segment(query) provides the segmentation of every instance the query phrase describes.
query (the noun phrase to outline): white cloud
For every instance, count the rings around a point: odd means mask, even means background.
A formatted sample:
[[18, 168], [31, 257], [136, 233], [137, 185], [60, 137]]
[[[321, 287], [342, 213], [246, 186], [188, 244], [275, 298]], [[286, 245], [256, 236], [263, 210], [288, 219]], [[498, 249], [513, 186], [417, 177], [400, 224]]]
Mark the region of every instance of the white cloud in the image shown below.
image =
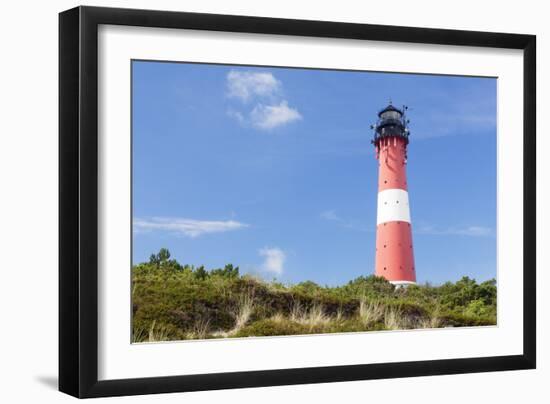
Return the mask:
[[480, 237], [484, 237], [489, 236], [493, 233], [491, 229], [487, 227], [477, 226], [470, 226], [465, 228], [459, 229], [453, 229], [454, 233], [454, 234], [467, 236]]
[[193, 238], [206, 234], [219, 233], [236, 230], [248, 227], [247, 224], [232, 220], [224, 221], [209, 221], [181, 218], [174, 218], [157, 217], [149, 219], [142, 219], [138, 218], [133, 221], [135, 231], [142, 231], [159, 230], [168, 231], [184, 235]]
[[253, 126], [260, 129], [268, 130], [302, 119], [301, 115], [297, 109], [290, 108], [286, 100], [282, 100], [279, 105], [267, 105], [259, 104], [254, 107], [250, 114], [250, 119]]
[[429, 225], [425, 225], [420, 227], [416, 232], [419, 234], [434, 235], [453, 235], [473, 237], [490, 237], [493, 233], [491, 228], [482, 226], [451, 227], [447, 228], [438, 228]]
[[284, 268], [284, 263], [286, 259], [286, 255], [282, 249], [275, 247], [264, 247], [258, 251], [259, 255], [265, 258], [263, 263], [260, 270], [271, 273], [278, 275], [282, 275]]
[[249, 106], [238, 105], [236, 109], [232, 107], [228, 108], [227, 115], [234, 119], [242, 125], [251, 127], [262, 130], [270, 130], [296, 121], [302, 119], [302, 116], [296, 108], [289, 107], [288, 102], [282, 95], [282, 82], [275, 78], [273, 74], [268, 72], [254, 71], [241, 71], [231, 70], [227, 75], [226, 79], [227, 93], [227, 97], [238, 99]]
[[246, 123], [246, 119], [242, 113], [238, 111], [232, 109], [228, 109], [227, 111], [227, 115], [232, 118], [238, 121], [239, 123], [244, 124]]
[[333, 221], [341, 221], [341, 218], [336, 214], [334, 210], [329, 210], [322, 212], [320, 215], [320, 217], [326, 220]]
[[281, 90], [281, 82], [274, 77], [271, 73], [266, 72], [238, 71], [232, 70], [227, 74], [227, 95], [232, 98], [237, 98], [244, 102], [246, 102], [256, 96], [261, 97], [270, 97], [275, 95]]

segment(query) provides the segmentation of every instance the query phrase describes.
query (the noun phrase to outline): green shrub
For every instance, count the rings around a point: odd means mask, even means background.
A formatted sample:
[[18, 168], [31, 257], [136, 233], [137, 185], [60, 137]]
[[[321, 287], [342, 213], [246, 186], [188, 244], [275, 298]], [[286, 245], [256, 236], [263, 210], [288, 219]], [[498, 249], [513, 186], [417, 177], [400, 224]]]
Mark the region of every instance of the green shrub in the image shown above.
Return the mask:
[[309, 334], [313, 332], [313, 330], [306, 326], [292, 321], [277, 321], [270, 319], [264, 319], [255, 322], [241, 329], [234, 337], [264, 336], [275, 336], [288, 335]]
[[152, 254], [149, 262], [137, 264], [132, 269], [133, 342], [200, 338], [306, 334], [332, 332], [354, 332], [391, 329], [496, 325], [497, 286], [494, 279], [480, 283], [466, 276], [454, 283], [448, 282], [440, 286], [426, 285], [412, 285], [406, 288], [396, 288], [384, 278], [373, 276], [361, 276], [341, 286], [321, 286], [310, 280], [289, 286], [276, 281], [267, 282], [239, 272], [239, 268], [230, 264], [209, 271], [203, 266], [182, 265], [170, 257], [169, 250], [162, 249], [156, 254]]

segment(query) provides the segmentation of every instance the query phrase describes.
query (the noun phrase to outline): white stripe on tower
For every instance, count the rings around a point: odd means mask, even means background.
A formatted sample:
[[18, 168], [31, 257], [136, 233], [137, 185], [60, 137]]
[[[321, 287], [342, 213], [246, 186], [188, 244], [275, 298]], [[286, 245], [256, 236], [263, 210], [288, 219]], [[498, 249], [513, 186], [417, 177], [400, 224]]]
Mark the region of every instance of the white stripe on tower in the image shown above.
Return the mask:
[[386, 189], [378, 193], [377, 220], [377, 225], [388, 222], [401, 221], [411, 223], [409, 204], [408, 191], [401, 189]]

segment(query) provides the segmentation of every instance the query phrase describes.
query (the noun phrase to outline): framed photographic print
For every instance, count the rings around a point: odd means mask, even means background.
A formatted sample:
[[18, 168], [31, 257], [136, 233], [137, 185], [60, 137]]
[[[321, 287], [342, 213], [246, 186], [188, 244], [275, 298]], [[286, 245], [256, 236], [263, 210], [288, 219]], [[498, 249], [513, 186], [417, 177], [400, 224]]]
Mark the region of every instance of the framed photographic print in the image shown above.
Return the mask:
[[535, 36], [524, 35], [173, 12], [80, 7], [60, 13], [60, 390], [77, 397], [93, 397], [478, 372], [535, 368], [535, 351]]

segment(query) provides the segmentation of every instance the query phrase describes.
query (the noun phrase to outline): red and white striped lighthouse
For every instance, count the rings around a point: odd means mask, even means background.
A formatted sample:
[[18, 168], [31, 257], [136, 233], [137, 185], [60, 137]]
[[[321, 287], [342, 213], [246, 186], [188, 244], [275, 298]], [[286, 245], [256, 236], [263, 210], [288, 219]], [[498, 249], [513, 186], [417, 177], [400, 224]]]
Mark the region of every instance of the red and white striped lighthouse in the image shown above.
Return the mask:
[[408, 191], [406, 171], [407, 163], [407, 148], [409, 137], [408, 121], [405, 116], [406, 106], [399, 110], [390, 103], [388, 106], [378, 113], [378, 123], [371, 128], [375, 129], [373, 142], [379, 164], [376, 249], [375, 274], [385, 278], [392, 283], [398, 286], [405, 286], [416, 282]]

